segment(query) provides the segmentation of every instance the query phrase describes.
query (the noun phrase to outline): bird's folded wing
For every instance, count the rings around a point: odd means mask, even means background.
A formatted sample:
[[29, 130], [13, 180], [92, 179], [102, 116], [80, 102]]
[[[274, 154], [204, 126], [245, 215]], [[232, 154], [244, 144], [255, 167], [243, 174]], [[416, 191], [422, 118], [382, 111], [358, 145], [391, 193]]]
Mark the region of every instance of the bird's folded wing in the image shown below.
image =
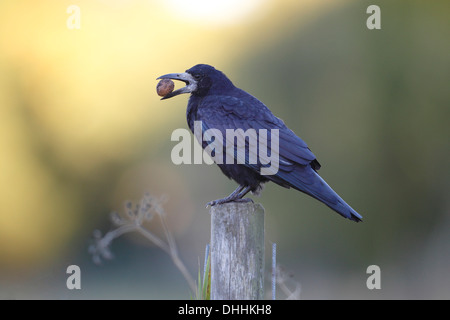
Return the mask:
[[[305, 166], [311, 163], [316, 158], [304, 141], [286, 126], [282, 120], [274, 116], [264, 104], [250, 103], [234, 97], [219, 96], [213, 98], [205, 99], [197, 111], [197, 119], [202, 121], [202, 130], [205, 136], [205, 140], [211, 140], [209, 129], [217, 130], [222, 133], [225, 153], [240, 163], [259, 171], [261, 167], [270, 162], [276, 156], [279, 160], [279, 169], [285, 172], [293, 170], [295, 166], [300, 165]], [[245, 141], [246, 152], [238, 152], [239, 141]], [[251, 163], [252, 157], [258, 159], [257, 163]], [[257, 140], [257, 149], [253, 146]]]

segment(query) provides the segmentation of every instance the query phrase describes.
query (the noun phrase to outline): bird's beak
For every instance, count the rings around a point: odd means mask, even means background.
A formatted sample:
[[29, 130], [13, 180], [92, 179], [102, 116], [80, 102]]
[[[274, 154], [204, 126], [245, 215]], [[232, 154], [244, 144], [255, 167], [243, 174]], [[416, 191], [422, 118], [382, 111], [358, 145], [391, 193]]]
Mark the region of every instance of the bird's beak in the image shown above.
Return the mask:
[[170, 79], [182, 81], [186, 83], [186, 86], [172, 92], [164, 96], [161, 100], [167, 99], [184, 93], [190, 93], [196, 90], [197, 86], [197, 82], [192, 75], [186, 72], [184, 73], [174, 73], [163, 75], [157, 78], [157, 80], [162, 79]]

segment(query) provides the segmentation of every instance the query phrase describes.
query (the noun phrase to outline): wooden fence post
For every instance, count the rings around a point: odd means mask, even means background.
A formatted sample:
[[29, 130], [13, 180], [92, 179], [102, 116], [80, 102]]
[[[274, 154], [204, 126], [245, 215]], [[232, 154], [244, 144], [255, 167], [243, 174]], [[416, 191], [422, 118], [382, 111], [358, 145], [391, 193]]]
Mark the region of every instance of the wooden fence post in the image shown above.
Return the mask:
[[211, 300], [255, 300], [264, 299], [264, 209], [261, 205], [250, 202], [244, 203], [233, 202], [211, 207]]

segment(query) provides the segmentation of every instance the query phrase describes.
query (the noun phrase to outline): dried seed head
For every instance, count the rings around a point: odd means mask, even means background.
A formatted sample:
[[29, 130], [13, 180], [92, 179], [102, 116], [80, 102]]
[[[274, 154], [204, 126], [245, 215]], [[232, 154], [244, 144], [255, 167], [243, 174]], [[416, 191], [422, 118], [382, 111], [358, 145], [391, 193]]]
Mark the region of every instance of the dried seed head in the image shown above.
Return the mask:
[[161, 79], [157, 85], [156, 89], [158, 95], [163, 97], [170, 93], [174, 90], [174, 83], [172, 80], [168, 79]]

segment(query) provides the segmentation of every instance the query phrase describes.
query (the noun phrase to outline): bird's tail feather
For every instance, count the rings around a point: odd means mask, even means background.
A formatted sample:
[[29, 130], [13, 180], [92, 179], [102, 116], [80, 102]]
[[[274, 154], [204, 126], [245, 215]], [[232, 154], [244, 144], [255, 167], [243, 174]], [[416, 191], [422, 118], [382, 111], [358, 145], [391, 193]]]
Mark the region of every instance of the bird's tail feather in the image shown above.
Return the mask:
[[306, 171], [298, 172], [290, 172], [287, 182], [294, 188], [311, 196], [322, 202], [335, 211], [344, 217], [357, 222], [362, 221], [362, 216], [360, 215], [341, 198], [314, 170], [307, 170], [307, 176], [305, 176]]

